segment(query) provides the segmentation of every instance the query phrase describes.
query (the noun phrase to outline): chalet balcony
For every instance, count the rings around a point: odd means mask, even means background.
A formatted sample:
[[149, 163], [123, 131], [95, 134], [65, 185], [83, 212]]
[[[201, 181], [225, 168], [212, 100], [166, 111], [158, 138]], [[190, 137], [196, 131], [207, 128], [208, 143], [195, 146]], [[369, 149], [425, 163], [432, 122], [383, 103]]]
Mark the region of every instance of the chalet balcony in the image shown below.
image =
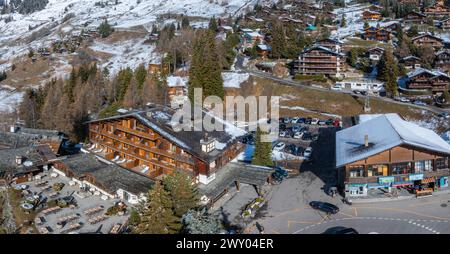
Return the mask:
[[327, 65], [321, 64], [323, 65], [300, 65], [299, 67], [303, 69], [333, 69], [337, 68], [337, 65]]
[[116, 128], [117, 129], [125, 132], [130, 133], [137, 136], [144, 138], [149, 139], [153, 141], [157, 139], [157, 137], [156, 135], [152, 133], [148, 133], [140, 131], [130, 128], [121, 125], [117, 125]]
[[307, 58], [308, 59], [301, 60], [299, 61], [300, 65], [302, 63], [316, 63], [323, 64], [321, 63], [328, 64], [336, 64], [337, 60], [315, 60]]
[[[98, 133], [121, 143], [123, 143], [131, 146], [137, 148], [139, 148], [146, 151], [171, 158], [172, 158], [178, 161], [189, 164], [194, 164], [193, 160], [187, 156], [179, 154], [176, 154], [175, 152], [163, 150], [158, 148], [152, 147], [147, 146], [147, 145], [132, 141], [123, 137], [118, 136], [106, 131], [102, 131]], [[111, 145], [113, 144], [109, 144], [107, 145]]]

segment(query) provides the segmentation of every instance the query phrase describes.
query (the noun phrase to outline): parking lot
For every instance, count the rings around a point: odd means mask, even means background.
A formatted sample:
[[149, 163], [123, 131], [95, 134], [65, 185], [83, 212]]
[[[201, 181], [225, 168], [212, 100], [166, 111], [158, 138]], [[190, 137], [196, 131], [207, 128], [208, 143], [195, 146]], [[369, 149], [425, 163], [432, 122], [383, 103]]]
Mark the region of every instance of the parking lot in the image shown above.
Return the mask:
[[[48, 233], [52, 234], [67, 233], [109, 233], [114, 225], [119, 224], [124, 225], [128, 217], [127, 213], [120, 215], [105, 215], [107, 209], [115, 205], [119, 200], [106, 198], [98, 193], [92, 193], [88, 191], [83, 191], [76, 185], [70, 184], [70, 179], [66, 177], [59, 175], [55, 177], [50, 176], [51, 172], [44, 172], [39, 175], [41, 179], [20, 184], [28, 186], [24, 194], [24, 200], [31, 200], [35, 197], [39, 197], [40, 203], [34, 208], [38, 211], [35, 221], [35, 226], [40, 233]], [[69, 205], [64, 208], [57, 208], [54, 200], [63, 198], [69, 200], [73, 199], [73, 205]], [[55, 183], [61, 183], [65, 186], [59, 191], [55, 191], [53, 187]]]

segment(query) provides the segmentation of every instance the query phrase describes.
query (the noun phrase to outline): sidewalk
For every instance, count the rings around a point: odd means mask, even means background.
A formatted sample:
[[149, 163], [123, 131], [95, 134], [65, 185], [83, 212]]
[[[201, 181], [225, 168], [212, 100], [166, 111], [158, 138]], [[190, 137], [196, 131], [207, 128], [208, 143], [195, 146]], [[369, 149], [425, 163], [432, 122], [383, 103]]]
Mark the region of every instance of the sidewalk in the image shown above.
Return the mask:
[[[392, 201], [405, 200], [417, 198], [415, 195], [409, 195], [407, 196], [401, 196], [393, 198], [392, 197], [378, 198], [367, 198], [361, 199], [355, 198], [357, 199], [352, 199], [353, 204], [371, 203], [386, 202]], [[439, 191], [433, 192], [434, 193], [430, 196], [437, 196], [446, 194], [450, 194], [450, 189], [448, 189], [446, 190]]]

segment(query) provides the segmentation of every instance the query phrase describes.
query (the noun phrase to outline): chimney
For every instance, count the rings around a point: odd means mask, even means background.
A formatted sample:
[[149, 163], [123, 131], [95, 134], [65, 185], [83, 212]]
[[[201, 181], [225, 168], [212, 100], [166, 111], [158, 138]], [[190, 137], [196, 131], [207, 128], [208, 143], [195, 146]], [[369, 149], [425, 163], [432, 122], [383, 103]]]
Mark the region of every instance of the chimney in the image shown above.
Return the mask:
[[22, 160], [23, 160], [22, 156], [18, 155], [17, 154], [15, 161], [17, 165], [21, 165], [22, 164]]
[[364, 136], [364, 146], [367, 147], [369, 146], [369, 138], [367, 134]]

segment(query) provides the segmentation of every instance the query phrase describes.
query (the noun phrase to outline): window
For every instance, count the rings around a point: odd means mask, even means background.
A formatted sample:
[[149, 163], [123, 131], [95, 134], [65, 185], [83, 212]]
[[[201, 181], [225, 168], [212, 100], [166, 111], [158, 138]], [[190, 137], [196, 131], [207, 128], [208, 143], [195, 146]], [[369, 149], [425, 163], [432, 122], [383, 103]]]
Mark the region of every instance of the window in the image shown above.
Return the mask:
[[443, 157], [445, 158], [440, 158], [436, 159], [436, 169], [447, 169], [449, 168], [448, 161], [449, 158], [447, 157]]
[[415, 173], [419, 173], [427, 171], [432, 171], [433, 169], [433, 165], [431, 160], [425, 160], [423, 161], [418, 161], [414, 163], [414, 165]]
[[349, 170], [349, 174], [350, 178], [359, 177], [364, 177], [364, 166], [351, 166]]
[[386, 165], [369, 165], [368, 168], [368, 176], [387, 176], [388, 174], [388, 166]]
[[392, 175], [405, 174], [412, 173], [412, 171], [411, 162], [405, 162], [403, 163], [396, 163], [391, 165], [392, 167]]

